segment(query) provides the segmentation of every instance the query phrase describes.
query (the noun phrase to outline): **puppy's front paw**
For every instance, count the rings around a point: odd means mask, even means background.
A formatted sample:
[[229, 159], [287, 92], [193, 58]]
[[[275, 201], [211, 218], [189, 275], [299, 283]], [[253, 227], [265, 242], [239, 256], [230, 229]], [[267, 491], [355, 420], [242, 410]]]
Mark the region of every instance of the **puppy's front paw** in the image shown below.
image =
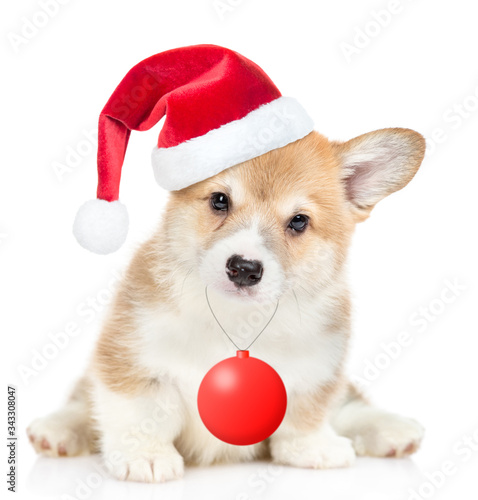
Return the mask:
[[91, 446], [89, 442], [87, 430], [85, 426], [78, 425], [78, 422], [67, 414], [60, 412], [34, 420], [27, 429], [27, 433], [29, 440], [37, 452], [46, 456], [55, 457], [84, 455], [89, 453]]
[[412, 419], [389, 413], [381, 412], [377, 412], [375, 416], [368, 421], [366, 425], [362, 425], [353, 440], [354, 447], [358, 455], [364, 455], [380, 457], [402, 457], [414, 453], [419, 447], [424, 435], [424, 428], [416, 421]]
[[275, 441], [271, 441], [271, 451], [273, 459], [276, 463], [306, 468], [314, 468], [321, 469], [347, 467], [353, 464], [355, 460], [355, 452], [351, 442], [348, 438], [340, 437], [328, 429], [316, 434], [288, 440], [284, 438]]
[[122, 457], [120, 460], [110, 461], [106, 458], [106, 464], [109, 471], [113, 476], [120, 480], [155, 483], [168, 481], [174, 479], [178, 479], [182, 477], [184, 473], [184, 461], [182, 457], [172, 445], [156, 453], [146, 453], [133, 457]]

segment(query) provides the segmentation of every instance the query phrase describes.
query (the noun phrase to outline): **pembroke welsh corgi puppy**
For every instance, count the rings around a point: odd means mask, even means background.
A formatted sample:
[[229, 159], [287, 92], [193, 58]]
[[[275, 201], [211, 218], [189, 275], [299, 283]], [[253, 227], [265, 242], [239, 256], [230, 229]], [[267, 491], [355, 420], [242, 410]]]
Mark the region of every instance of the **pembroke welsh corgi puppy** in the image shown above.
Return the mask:
[[[163, 219], [154, 235], [136, 253], [119, 287], [86, 372], [61, 410], [32, 422], [27, 432], [37, 452], [50, 456], [71, 456], [100, 452], [111, 475], [121, 480], [157, 482], [181, 477], [185, 463], [208, 464], [268, 457], [276, 463], [309, 468], [348, 467], [358, 455], [395, 458], [414, 453], [423, 438], [423, 427], [415, 421], [372, 407], [343, 376], [350, 336], [350, 301], [345, 269], [348, 249], [355, 224], [366, 219], [377, 202], [406, 185], [415, 174], [424, 157], [425, 139], [413, 130], [393, 128], [368, 133], [346, 142], [332, 142], [315, 131], [301, 139], [226, 170], [209, 179], [171, 193]], [[219, 361], [235, 355], [236, 350], [218, 326], [206, 303], [206, 286], [212, 309], [237, 345], [248, 345], [270, 318], [278, 302], [279, 306], [269, 326], [251, 348], [251, 354], [270, 364], [280, 375], [287, 389], [288, 405], [283, 423], [269, 439], [251, 446], [234, 446], [218, 440], [204, 427], [197, 410], [198, 387], [207, 371]]]

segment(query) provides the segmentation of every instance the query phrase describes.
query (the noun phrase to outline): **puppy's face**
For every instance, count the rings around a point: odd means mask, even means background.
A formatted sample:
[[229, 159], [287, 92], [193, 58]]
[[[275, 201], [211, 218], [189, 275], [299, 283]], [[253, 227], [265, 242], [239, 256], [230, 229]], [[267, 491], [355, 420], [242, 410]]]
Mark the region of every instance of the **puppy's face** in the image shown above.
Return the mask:
[[377, 201], [408, 183], [423, 159], [424, 141], [418, 133], [402, 129], [387, 129], [362, 136], [346, 143], [334, 143], [315, 132], [294, 143], [228, 169], [212, 178], [173, 194], [166, 219], [177, 236], [174, 247], [180, 259], [191, 264], [202, 280], [203, 284], [227, 296], [244, 301], [275, 301], [288, 289], [302, 290], [310, 294], [332, 282], [341, 270], [355, 223], [366, 218]]

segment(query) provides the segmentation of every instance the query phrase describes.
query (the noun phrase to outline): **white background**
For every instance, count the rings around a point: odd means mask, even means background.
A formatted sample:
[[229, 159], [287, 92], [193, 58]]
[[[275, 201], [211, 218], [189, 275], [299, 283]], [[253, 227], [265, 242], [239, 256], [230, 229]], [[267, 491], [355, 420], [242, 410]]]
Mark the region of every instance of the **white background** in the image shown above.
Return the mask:
[[[1, 323], [5, 412], [7, 383], [16, 385], [18, 398], [18, 498], [129, 498], [246, 500], [260, 498], [342, 499], [477, 498], [478, 435], [467, 446], [462, 438], [478, 430], [477, 379], [477, 295], [478, 89], [476, 7], [472, 1], [414, 0], [340, 0], [327, 2], [263, 0], [202, 0], [174, 1], [66, 0], [55, 15], [45, 18], [38, 0], [7, 2], [2, 6], [2, 146], [0, 234]], [[94, 130], [100, 110], [125, 73], [143, 58], [167, 49], [197, 43], [215, 43], [237, 50], [263, 67], [285, 95], [297, 97], [315, 120], [317, 130], [334, 139], [345, 139], [382, 127], [399, 126], [417, 129], [429, 139], [429, 151], [420, 172], [406, 189], [379, 204], [369, 221], [358, 227], [351, 251], [350, 277], [354, 298], [354, 341], [349, 363], [349, 373], [365, 380], [371, 398], [386, 408], [417, 418], [428, 430], [421, 450], [411, 459], [359, 459], [353, 468], [333, 471], [300, 470], [255, 464], [187, 470], [184, 480], [164, 485], [123, 484], [109, 479], [95, 482], [94, 459], [37, 459], [26, 438], [24, 430], [31, 420], [56, 408], [85, 366], [101, 324], [102, 311], [92, 313], [92, 301], [102, 310], [118, 273], [125, 267], [138, 244], [149, 235], [157, 221], [167, 196], [154, 182], [149, 160], [159, 129], [132, 135], [124, 168], [121, 197], [130, 210], [131, 228], [126, 246], [107, 258], [90, 254], [76, 245], [70, 229], [78, 206], [95, 195], [95, 148], [83, 142], [83, 130]], [[30, 378], [19, 374], [50, 341], [48, 334], [61, 332], [73, 321], [82, 331]], [[57, 176], [54, 162], [66, 164], [68, 150], [83, 147], [83, 156], [70, 171]], [[403, 331], [411, 340], [392, 360], [386, 351]], [[448, 280], [461, 285], [458, 294], [441, 296]], [[446, 461], [452, 462], [453, 474], [439, 480], [437, 472]], [[344, 43], [361, 45], [348, 59], [344, 53]], [[35, 32], [24, 27], [31, 20], [46, 24]], [[441, 486], [425, 486], [431, 473]], [[382, 27], [373, 18], [386, 8], [394, 14], [381, 13]], [[418, 322], [420, 314], [428, 314], [428, 320]], [[19, 42], [23, 30], [30, 38]], [[410, 488], [423, 494], [411, 497]], [[374, 37], [364, 38], [364, 30]]]

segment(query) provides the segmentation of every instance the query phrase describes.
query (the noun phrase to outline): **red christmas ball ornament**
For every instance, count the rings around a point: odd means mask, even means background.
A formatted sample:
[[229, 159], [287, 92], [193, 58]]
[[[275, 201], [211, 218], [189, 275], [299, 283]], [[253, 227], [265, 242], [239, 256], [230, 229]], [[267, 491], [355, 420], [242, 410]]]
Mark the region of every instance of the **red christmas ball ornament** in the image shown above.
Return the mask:
[[257, 443], [269, 437], [278, 428], [284, 417], [287, 405], [287, 397], [284, 384], [278, 373], [269, 365], [258, 358], [250, 357], [248, 350], [237, 350], [237, 356], [226, 359], [218, 363], [209, 370], [202, 381], [199, 389], [197, 402], [200, 416], [204, 424], [211, 433], [226, 443], [237, 445], [249, 445]]

